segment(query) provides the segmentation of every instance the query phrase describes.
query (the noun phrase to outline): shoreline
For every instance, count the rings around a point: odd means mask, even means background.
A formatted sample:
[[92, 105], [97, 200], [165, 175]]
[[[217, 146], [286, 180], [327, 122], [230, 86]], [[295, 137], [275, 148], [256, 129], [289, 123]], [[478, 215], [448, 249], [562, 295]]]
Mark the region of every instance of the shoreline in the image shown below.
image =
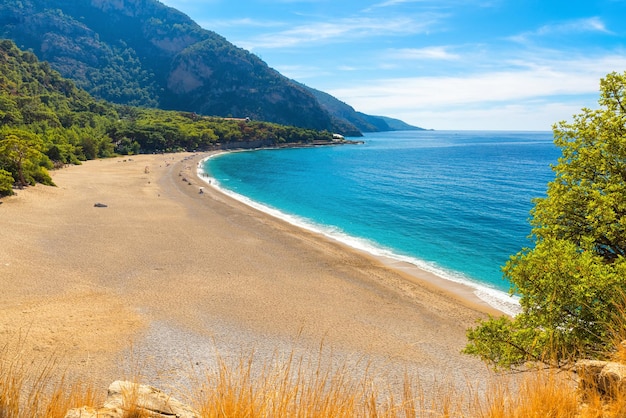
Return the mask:
[[210, 159], [222, 154], [233, 152], [252, 152], [256, 150], [242, 149], [240, 150], [220, 150], [200, 159], [197, 165], [197, 178], [219, 192], [248, 206], [275, 218], [346, 246], [350, 249], [358, 251], [405, 275], [407, 280], [420, 282], [431, 286], [433, 290], [447, 293], [456, 298], [461, 302], [492, 315], [503, 315], [513, 316], [519, 312], [519, 303], [504, 292], [466, 279], [444, 275], [435, 268], [430, 269], [420, 265], [418, 260], [397, 255], [388, 250], [375, 247], [365, 240], [342, 234], [325, 231], [323, 227], [316, 225], [305, 219], [290, 215], [232, 191], [222, 188], [217, 180], [203, 169], [206, 162]]
[[[418, 378], [427, 393], [444, 380], [465, 391], [470, 381], [481, 387], [492, 374], [479, 359], [459, 354], [465, 344], [465, 331], [490, 310], [437, 287], [427, 280], [407, 280], [408, 275], [363, 252], [258, 211], [208, 186], [201, 195], [197, 189], [204, 184], [197, 172], [197, 164], [206, 154], [181, 153], [177, 154], [143, 155], [90, 161], [50, 173], [58, 187], [36, 185], [2, 201], [0, 211], [3, 227], [0, 231], [0, 344], [18, 340], [27, 359], [44, 360], [61, 355], [69, 377], [86, 376], [103, 386], [139, 368], [147, 375], [146, 382], [161, 386], [190, 377], [182, 364], [211, 367], [216, 353], [236, 361], [240, 354], [257, 353], [260, 360], [287, 357], [290, 350], [319, 358], [321, 345], [331, 362], [357, 358], [349, 372], [377, 371], [394, 379], [408, 371]], [[94, 207], [98, 201], [108, 207]]]

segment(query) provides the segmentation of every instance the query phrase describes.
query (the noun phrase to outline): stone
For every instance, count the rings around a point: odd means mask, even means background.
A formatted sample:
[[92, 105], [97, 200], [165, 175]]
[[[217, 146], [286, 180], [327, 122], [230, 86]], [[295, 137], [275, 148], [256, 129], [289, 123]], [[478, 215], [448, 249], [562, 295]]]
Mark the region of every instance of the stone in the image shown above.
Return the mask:
[[600, 374], [600, 384], [605, 393], [612, 395], [618, 393], [623, 393], [626, 388], [626, 365], [614, 362], [609, 362], [602, 370]]
[[581, 360], [576, 363], [576, 371], [579, 377], [579, 386], [583, 389], [596, 389], [601, 395], [611, 397], [619, 393], [623, 393], [626, 389], [626, 365], [620, 363], [614, 362], [595, 360]]
[[179, 401], [156, 388], [127, 381], [115, 381], [109, 386], [107, 399], [102, 408], [97, 409], [89, 407], [75, 408], [67, 412], [64, 418], [123, 418], [125, 411], [134, 410], [151, 418], [200, 418], [200, 414], [189, 406]]
[[118, 409], [111, 409], [103, 408], [97, 409], [89, 407], [73, 408], [67, 412], [64, 418], [123, 418], [123, 411]]

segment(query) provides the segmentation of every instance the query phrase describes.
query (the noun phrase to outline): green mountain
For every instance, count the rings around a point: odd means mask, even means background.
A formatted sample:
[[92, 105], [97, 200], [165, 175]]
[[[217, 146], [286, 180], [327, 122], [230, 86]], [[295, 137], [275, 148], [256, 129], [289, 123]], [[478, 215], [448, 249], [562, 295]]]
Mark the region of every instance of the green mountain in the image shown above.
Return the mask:
[[0, 0], [0, 36], [14, 40], [20, 48], [32, 50], [40, 59], [50, 62], [51, 66], [96, 97], [117, 103], [182, 110], [207, 115], [241, 117], [312, 128], [333, 130], [330, 116], [307, 91], [295, 85], [255, 56], [233, 45], [217, 34], [203, 29], [185, 15], [154, 0]]
[[280, 74], [256, 56], [232, 44], [216, 33], [203, 29], [186, 15], [155, 0], [0, 0], [0, 38], [12, 39], [21, 49], [29, 50], [92, 95], [114, 103], [186, 111], [204, 115], [247, 118], [341, 133], [345, 135], [360, 135], [360, 131], [381, 130], [362, 121], [352, 111], [348, 117], [333, 106], [323, 105], [316, 94]]
[[[381, 116], [373, 116], [358, 112], [351, 106], [327, 93], [314, 89], [303, 84], [297, 83], [301, 86], [306, 89], [314, 95], [322, 107], [328, 111], [336, 124], [341, 126], [341, 124], [346, 122], [362, 132], [373, 132], [403, 130], [425, 130], [422, 128], [410, 125], [400, 120]], [[354, 134], [349, 131], [349, 125], [342, 127], [346, 135]]]
[[50, 62], [51, 66], [93, 95], [115, 103], [182, 110], [208, 115], [241, 117], [319, 129], [335, 130], [330, 116], [309, 93], [270, 68], [256, 56], [236, 47], [217, 34], [201, 28], [185, 15], [154, 0], [83, 1], [67, 0], [0, 0], [0, 36], [14, 40], [20, 48], [32, 50], [40, 59]]
[[53, 183], [46, 170], [68, 164], [78, 164], [83, 160], [112, 156], [118, 154], [134, 154], [144, 152], [167, 152], [172, 151], [238, 148], [273, 147], [338, 143], [329, 132], [243, 119], [208, 117], [189, 112], [173, 111], [113, 104], [94, 98], [63, 77], [46, 62], [40, 62], [33, 53], [19, 50], [11, 40], [0, 40], [0, 197], [11, 193], [14, 185], [21, 187], [37, 183]]
[[401, 120], [384, 116], [376, 116], [364, 114], [360, 112], [356, 112], [363, 117], [376, 127], [378, 131], [388, 131], [425, 130], [429, 130], [424, 128], [411, 125]]

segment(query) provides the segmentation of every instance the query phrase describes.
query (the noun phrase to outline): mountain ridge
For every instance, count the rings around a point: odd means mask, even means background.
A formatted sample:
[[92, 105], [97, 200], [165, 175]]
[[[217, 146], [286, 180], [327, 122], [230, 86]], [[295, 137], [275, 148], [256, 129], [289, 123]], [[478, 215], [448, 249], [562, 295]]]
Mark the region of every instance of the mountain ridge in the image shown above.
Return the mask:
[[71, 0], [0, 0], [0, 37], [11, 39], [21, 48], [31, 50], [42, 60], [48, 61], [52, 67], [94, 96], [114, 103], [193, 112], [210, 116], [239, 117], [341, 133], [347, 136], [358, 136], [372, 129], [367, 123], [356, 126], [364, 117], [334, 113], [334, 107], [322, 104], [314, 92], [280, 74], [255, 55], [234, 45], [217, 33], [202, 28], [184, 13], [154, 0], [89, 0], [78, 2]]
[[21, 188], [38, 183], [53, 184], [47, 170], [91, 159], [143, 153], [155, 153], [185, 151], [202, 151], [220, 149], [270, 147], [278, 148], [348, 144], [357, 142], [338, 139], [330, 132], [244, 119], [200, 116], [194, 113], [114, 104], [95, 98], [76, 86], [73, 81], [63, 77], [45, 61], [39, 61], [33, 52], [20, 50], [12, 41], [0, 39], [0, 197], [12, 194], [14, 185]]

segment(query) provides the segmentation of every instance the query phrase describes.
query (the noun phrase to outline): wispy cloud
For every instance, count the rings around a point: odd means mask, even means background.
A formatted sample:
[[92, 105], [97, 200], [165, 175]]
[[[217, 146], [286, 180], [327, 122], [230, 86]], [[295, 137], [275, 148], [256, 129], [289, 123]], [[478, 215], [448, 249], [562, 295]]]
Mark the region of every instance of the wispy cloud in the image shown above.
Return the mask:
[[[575, 97], [579, 101], [575, 106], [578, 110], [584, 106], [592, 106], [597, 100], [599, 80], [609, 72], [626, 68], [626, 56], [609, 56], [566, 61], [540, 62], [523, 66], [520, 62], [517, 69], [476, 73], [465, 76], [421, 77], [411, 77], [377, 80], [359, 86], [329, 90], [329, 93], [349, 103], [361, 111], [393, 115], [405, 114], [408, 108], [414, 113], [437, 113], [448, 116], [452, 111], [465, 112], [474, 107], [493, 109], [511, 108], [532, 102], [559, 102], [558, 97]], [[560, 115], [552, 115], [552, 122], [567, 118], [572, 114]], [[580, 103], [580, 96], [593, 97], [593, 103]]]
[[320, 68], [320, 67], [300, 65], [282, 65], [276, 67], [276, 70], [287, 77], [295, 80], [302, 81], [312, 78], [323, 76], [331, 75], [333, 73], [327, 69]]
[[371, 6], [372, 10], [374, 8], [381, 8], [393, 6], [412, 2], [420, 2], [424, 0], [388, 0], [383, 2], [375, 4], [376, 5]]
[[374, 10], [399, 6], [409, 3], [419, 3], [426, 4], [430, 7], [434, 7], [440, 9], [452, 8], [462, 4], [472, 4], [479, 7], [491, 7], [499, 2], [499, 0], [448, 0], [444, 1], [440, 0], [387, 0], [372, 5], [364, 10], [369, 12]]
[[579, 19], [556, 23], [543, 26], [534, 31], [525, 32], [511, 37], [510, 39], [517, 42], [525, 42], [532, 38], [554, 35], [585, 33], [598, 33], [613, 34], [599, 17], [591, 17], [589, 18]]
[[467, 106], [460, 108], [453, 108], [443, 111], [437, 108], [403, 109], [398, 109], [393, 116], [418, 126], [443, 130], [449, 129], [482, 130], [487, 128], [493, 130], [527, 130], [548, 131], [554, 123], [563, 120], [571, 120], [571, 116], [580, 112], [580, 103], [563, 101], [554, 101], [550, 102], [540, 101], [523, 102], [492, 106]]
[[264, 48], [281, 48], [308, 45], [317, 45], [327, 43], [335, 43], [370, 37], [391, 36], [400, 36], [427, 32], [436, 25], [437, 15], [422, 16], [418, 19], [410, 17], [401, 17], [382, 19], [361, 17], [340, 19], [333, 21], [316, 22], [299, 26], [283, 31], [261, 35], [249, 40], [238, 42], [246, 49]]
[[432, 46], [434, 47], [416, 48], [390, 49], [386, 52], [385, 57], [386, 59], [405, 60], [456, 60], [461, 59], [459, 55], [449, 51], [450, 47], [440, 46]]
[[597, 17], [588, 18], [575, 20], [553, 25], [547, 25], [540, 28], [537, 32], [538, 35], [544, 35], [554, 33], [565, 33], [596, 32], [611, 33], [606, 27], [604, 21]]
[[187, 6], [205, 6], [218, 3], [222, 0], [159, 0], [163, 3], [171, 7], [177, 8]]
[[205, 19], [198, 22], [202, 27], [213, 30], [225, 28], [238, 27], [244, 26], [258, 28], [280, 28], [288, 26], [288, 23], [282, 21], [262, 19], [242, 18], [238, 19]]

